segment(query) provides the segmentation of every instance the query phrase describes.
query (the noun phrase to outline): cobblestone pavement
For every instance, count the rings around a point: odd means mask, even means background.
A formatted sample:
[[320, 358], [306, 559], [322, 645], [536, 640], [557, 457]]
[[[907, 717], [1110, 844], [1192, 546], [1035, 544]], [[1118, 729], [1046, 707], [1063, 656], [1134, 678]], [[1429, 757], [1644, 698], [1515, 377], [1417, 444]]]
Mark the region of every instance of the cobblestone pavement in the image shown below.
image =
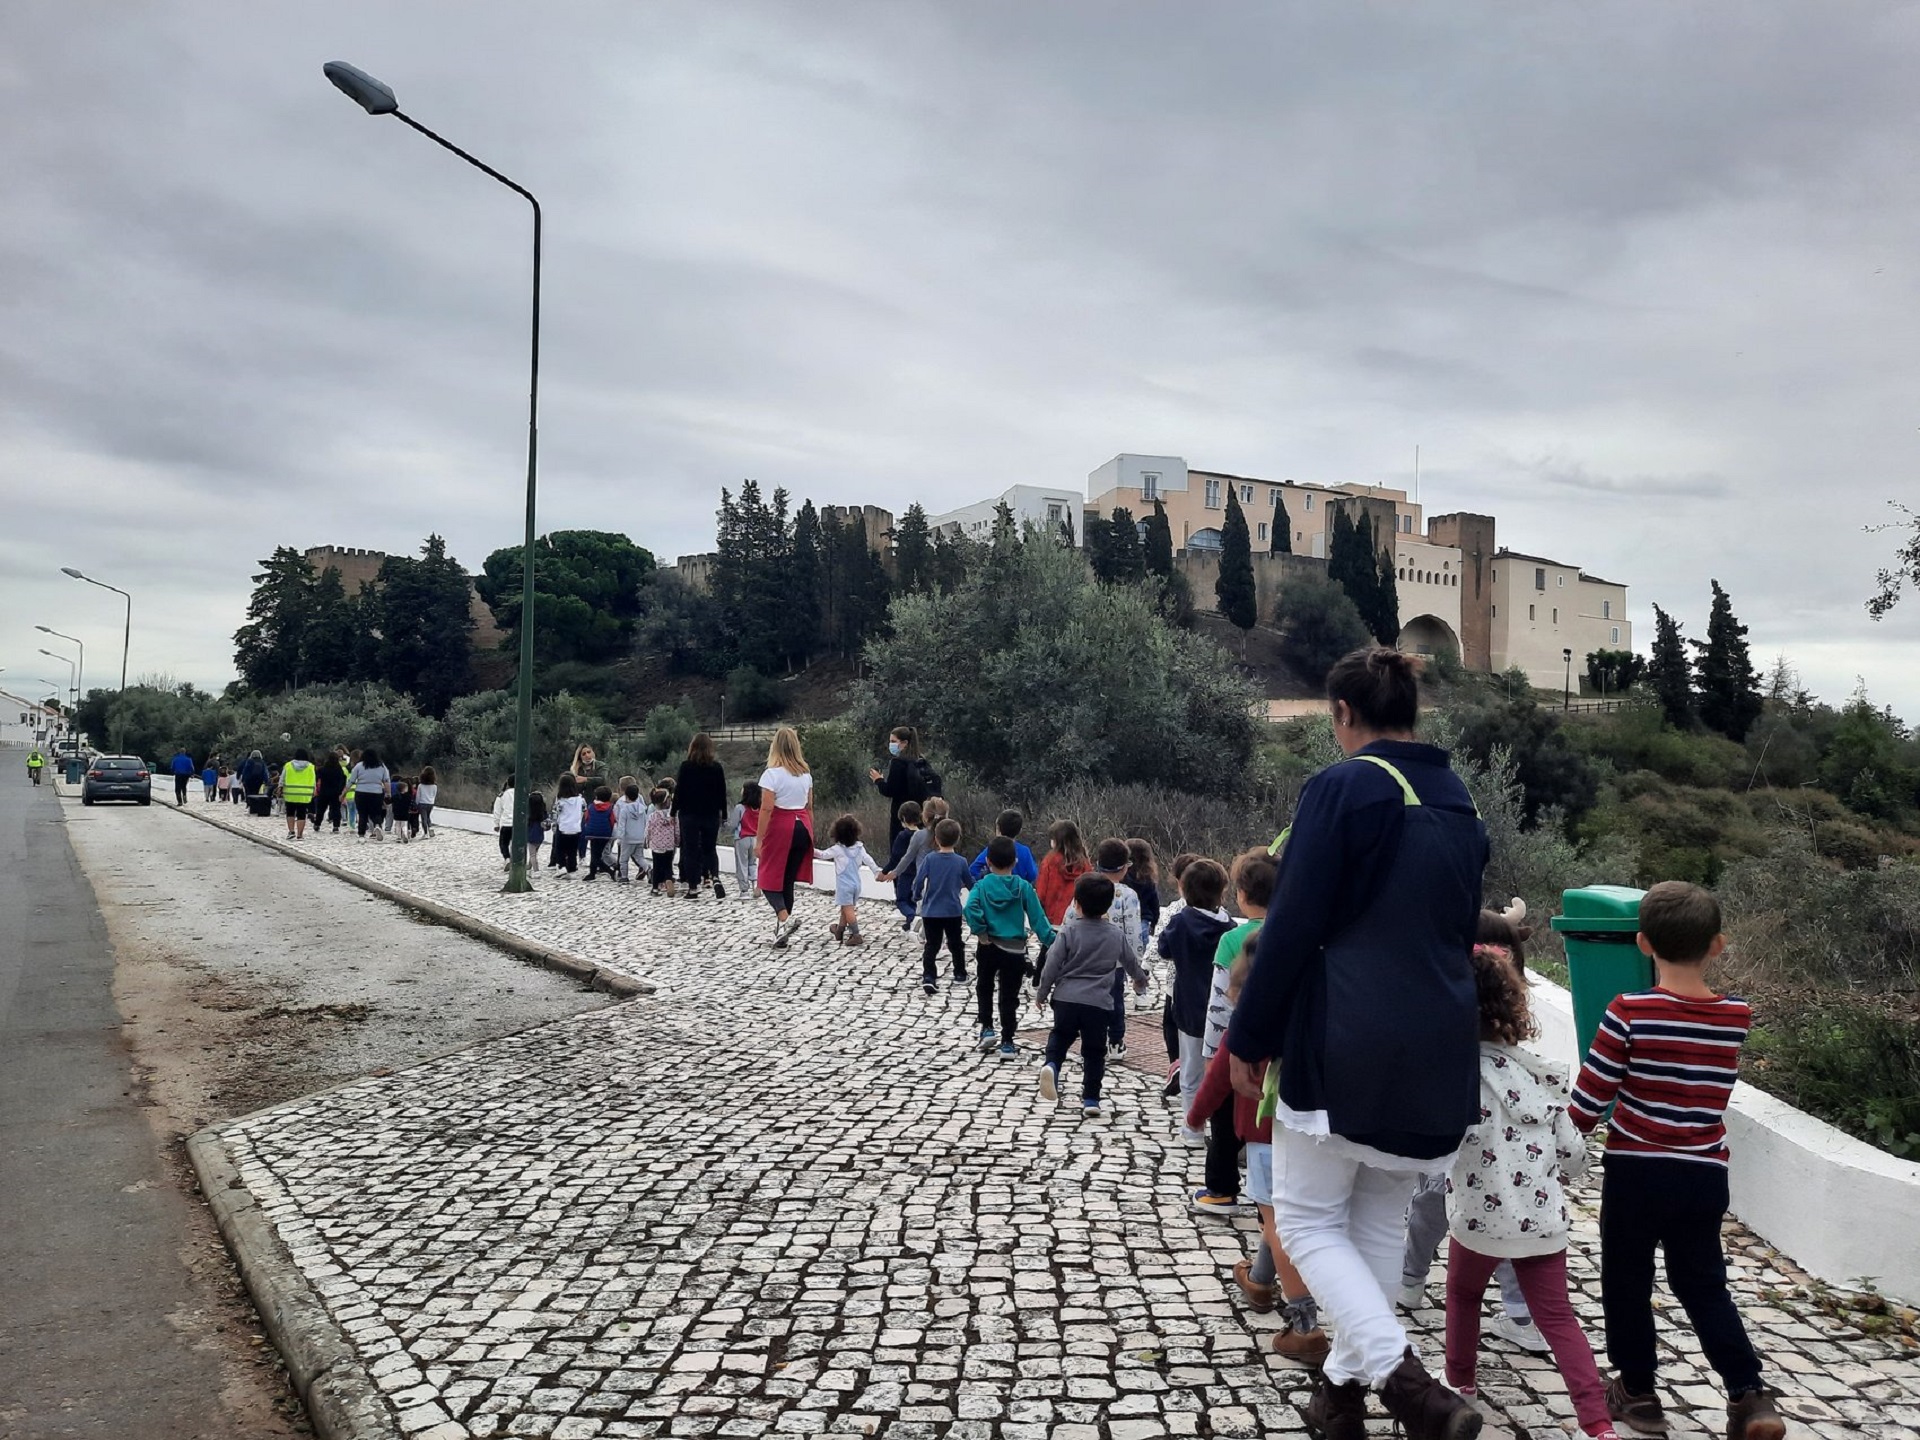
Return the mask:
[[[1115, 1112], [1095, 1122], [1038, 1100], [1030, 1051], [1011, 1064], [972, 1051], [970, 997], [920, 994], [916, 955], [876, 905], [862, 950], [826, 944], [830, 897], [803, 897], [804, 930], [792, 950], [773, 951], [761, 902], [664, 900], [633, 886], [544, 881], [535, 897], [504, 897], [491, 840], [447, 832], [428, 845], [360, 845], [329, 836], [306, 843], [345, 865], [662, 984], [660, 993], [247, 1117], [225, 1131], [241, 1173], [414, 1436], [593, 1436], [816, 1434], [1069, 1440], [1302, 1433], [1309, 1378], [1264, 1348], [1277, 1323], [1230, 1299], [1225, 1278], [1253, 1227], [1194, 1216], [1186, 1198], [1201, 1177], [1199, 1152], [1180, 1148], [1152, 1078], [1123, 1072], [1108, 1085]], [[1920, 1365], [1898, 1339], [1873, 1338], [1788, 1295], [1804, 1277], [1737, 1226], [1730, 1227], [1737, 1292], [1799, 1435], [1920, 1437]], [[1560, 1436], [1571, 1408], [1550, 1363], [1489, 1340], [1480, 1383], [1514, 1436]], [[1724, 1409], [1689, 1332], [1667, 1326], [1663, 1375], [1678, 1436], [1724, 1433]], [[1584, 1190], [1572, 1265], [1579, 1310], [1599, 1335], [1593, 1190]], [[1440, 1315], [1423, 1308], [1415, 1338], [1437, 1358]]]

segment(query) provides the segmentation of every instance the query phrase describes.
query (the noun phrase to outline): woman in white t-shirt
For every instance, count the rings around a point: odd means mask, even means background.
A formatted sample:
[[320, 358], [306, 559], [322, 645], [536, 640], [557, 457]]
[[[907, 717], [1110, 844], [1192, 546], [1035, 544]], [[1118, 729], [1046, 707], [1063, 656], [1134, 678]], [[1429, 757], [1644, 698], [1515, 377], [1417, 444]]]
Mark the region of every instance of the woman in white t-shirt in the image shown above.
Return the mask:
[[813, 780], [795, 729], [784, 726], [777, 731], [768, 753], [766, 770], [760, 778], [761, 800], [757, 849], [759, 887], [776, 914], [774, 947], [785, 948], [800, 921], [792, 915], [796, 886], [801, 881], [811, 881], [814, 847], [811, 799]]

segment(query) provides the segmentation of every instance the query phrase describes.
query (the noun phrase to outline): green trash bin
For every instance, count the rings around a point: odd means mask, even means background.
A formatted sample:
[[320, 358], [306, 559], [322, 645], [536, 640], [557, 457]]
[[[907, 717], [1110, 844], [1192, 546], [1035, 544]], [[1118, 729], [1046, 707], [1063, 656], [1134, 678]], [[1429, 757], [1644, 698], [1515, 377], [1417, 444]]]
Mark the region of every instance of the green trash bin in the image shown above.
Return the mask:
[[86, 762], [76, 754], [67, 759], [65, 771], [65, 782], [70, 785], [77, 785], [81, 783], [86, 769]]
[[1582, 1057], [1588, 1051], [1609, 1003], [1620, 994], [1649, 988], [1653, 981], [1653, 963], [1637, 947], [1638, 911], [1645, 892], [1635, 888], [1604, 885], [1565, 890], [1562, 899], [1562, 913], [1549, 921], [1565, 942], [1578, 1041]]

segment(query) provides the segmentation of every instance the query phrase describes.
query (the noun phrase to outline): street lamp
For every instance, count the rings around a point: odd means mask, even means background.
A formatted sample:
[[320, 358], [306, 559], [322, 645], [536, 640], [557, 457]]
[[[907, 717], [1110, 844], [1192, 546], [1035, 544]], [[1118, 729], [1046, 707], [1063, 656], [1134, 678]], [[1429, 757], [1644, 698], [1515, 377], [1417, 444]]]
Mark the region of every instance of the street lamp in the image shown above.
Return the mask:
[[123, 692], [126, 687], [128, 649], [130, 642], [131, 598], [128, 593], [116, 587], [94, 579], [71, 567], [61, 567], [63, 574], [111, 591], [122, 596], [126, 603], [126, 617], [123, 638], [123, 661], [120, 688]]
[[529, 410], [522, 587], [514, 797], [510, 867], [504, 893], [524, 893], [533, 889], [527, 873], [527, 819], [531, 780], [534, 587], [537, 450], [537, 411], [539, 355], [542, 213], [538, 200], [529, 190], [400, 111], [393, 89], [348, 63], [336, 61], [323, 65], [325, 78], [372, 116], [391, 115], [526, 199], [532, 208], [532, 288]]
[[1563, 710], [1570, 712], [1571, 678], [1571, 663], [1573, 651], [1569, 648], [1563, 648], [1563, 658], [1565, 662], [1566, 670], [1565, 688], [1563, 694]]
[[42, 647], [38, 652], [50, 658], [60, 659], [67, 664], [73, 672], [70, 676], [70, 684], [69, 688], [72, 704], [77, 706], [78, 676], [78, 671], [74, 660]]
[[39, 631], [73, 643], [79, 648], [79, 662], [74, 683], [74, 704], [78, 704], [80, 690], [79, 687], [84, 675], [84, 643], [76, 637], [55, 630], [44, 625], [34, 627]]

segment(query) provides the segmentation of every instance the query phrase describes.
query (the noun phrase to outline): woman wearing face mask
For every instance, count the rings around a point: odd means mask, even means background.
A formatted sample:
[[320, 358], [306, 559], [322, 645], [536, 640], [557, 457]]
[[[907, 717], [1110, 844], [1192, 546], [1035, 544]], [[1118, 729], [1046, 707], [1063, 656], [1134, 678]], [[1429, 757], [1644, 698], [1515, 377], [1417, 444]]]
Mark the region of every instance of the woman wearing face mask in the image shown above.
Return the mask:
[[915, 730], [908, 726], [899, 726], [890, 731], [888, 748], [891, 759], [885, 775], [878, 769], [870, 769], [870, 776], [880, 793], [890, 800], [889, 827], [889, 845], [902, 828], [899, 816], [901, 806], [909, 801], [923, 802], [929, 797], [924, 775], [925, 766], [921, 757]]

